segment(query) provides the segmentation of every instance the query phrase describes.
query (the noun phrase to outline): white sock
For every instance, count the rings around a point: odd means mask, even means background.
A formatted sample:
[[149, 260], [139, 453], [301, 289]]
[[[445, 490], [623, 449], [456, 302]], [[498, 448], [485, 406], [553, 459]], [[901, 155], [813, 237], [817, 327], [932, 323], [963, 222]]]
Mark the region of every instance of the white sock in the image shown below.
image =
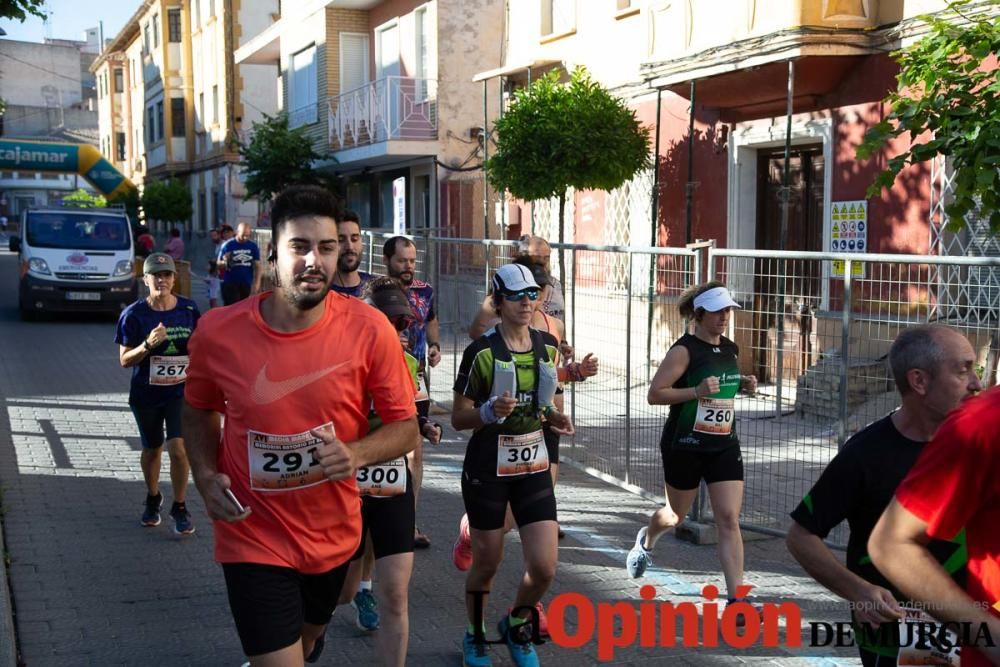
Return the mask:
[[360, 581], [359, 592], [367, 590], [368, 591], [372, 591], [372, 583], [371, 579], [366, 581]]

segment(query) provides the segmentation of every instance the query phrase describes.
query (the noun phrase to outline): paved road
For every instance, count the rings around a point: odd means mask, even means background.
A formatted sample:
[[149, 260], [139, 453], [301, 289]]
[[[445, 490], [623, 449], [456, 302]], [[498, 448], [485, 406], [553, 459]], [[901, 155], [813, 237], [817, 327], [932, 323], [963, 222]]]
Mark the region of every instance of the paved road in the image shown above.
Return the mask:
[[[15, 625], [23, 663], [29, 666], [66, 665], [240, 665], [243, 659], [229, 614], [220, 570], [211, 558], [212, 531], [196, 493], [189, 500], [199, 531], [182, 539], [166, 528], [142, 529], [137, 525], [145, 493], [138, 464], [139, 444], [127, 403], [128, 372], [118, 367], [112, 320], [74, 317], [34, 323], [19, 323], [15, 308], [17, 271], [13, 256], [0, 251], [0, 477], [10, 585], [16, 610]], [[434, 542], [430, 550], [418, 553], [411, 591], [410, 665], [461, 665], [457, 647], [464, 628], [463, 577], [450, 563], [450, 545], [461, 510], [458, 475], [465, 440], [449, 429], [444, 443], [430, 452], [417, 521]], [[560, 567], [552, 594], [579, 592], [595, 601], [639, 601], [639, 584], [626, 578], [621, 564], [641, 519], [654, 507], [647, 501], [565, 465], [557, 496], [568, 537], [560, 545]], [[847, 612], [791, 563], [780, 540], [766, 539], [747, 543], [748, 580], [761, 600], [795, 599], [810, 619], [844, 620]], [[796, 651], [758, 647], [738, 651], [722, 648], [628, 648], [617, 651], [609, 664], [726, 664], [735, 663], [832, 665], [856, 663], [851, 649]], [[714, 548], [696, 546], [667, 537], [658, 545], [656, 569], [642, 583], [654, 584], [660, 601], [701, 603], [700, 590], [705, 583], [721, 584]], [[348, 607], [334, 618], [322, 664], [370, 664], [375, 638], [358, 633]], [[509, 602], [520, 571], [519, 541], [515, 532], [507, 540], [508, 556], [494, 589], [494, 615]], [[597, 645], [590, 641], [578, 649], [543, 646], [539, 654], [546, 665], [597, 664]], [[491, 651], [496, 665], [511, 664], [504, 650]], [[568, 630], [575, 633], [576, 617], [571, 614]]]

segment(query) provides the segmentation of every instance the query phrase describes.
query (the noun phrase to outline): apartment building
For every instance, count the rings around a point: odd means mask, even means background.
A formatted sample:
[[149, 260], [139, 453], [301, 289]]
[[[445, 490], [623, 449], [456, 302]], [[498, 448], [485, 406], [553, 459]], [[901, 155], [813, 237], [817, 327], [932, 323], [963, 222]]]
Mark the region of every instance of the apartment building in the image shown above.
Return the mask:
[[[96, 82], [89, 69], [98, 52], [97, 28], [85, 30], [85, 40], [47, 39], [42, 43], [26, 42], [4, 38], [0, 40], [0, 96], [6, 105], [0, 117], [0, 135], [5, 138], [98, 145], [98, 116], [94, 106]], [[14, 219], [25, 207], [58, 205], [62, 197], [80, 187], [90, 189], [90, 185], [75, 173], [48, 173], [0, 170], [0, 214]]]
[[326, 156], [316, 167], [342, 177], [348, 206], [357, 211], [367, 227], [392, 228], [394, 210], [393, 183], [404, 183], [405, 225], [409, 232], [440, 226], [442, 220], [471, 220], [476, 213], [471, 206], [451, 206], [452, 193], [467, 191], [468, 202], [482, 196], [481, 174], [474, 171], [481, 162], [483, 114], [481, 87], [472, 81], [475, 72], [498, 65], [504, 14], [502, 0], [314, 0], [295, 3], [283, 2], [280, 17], [237, 50], [236, 63], [270, 65], [277, 74], [277, 93], [293, 127], [302, 127], [313, 138], [318, 152]]
[[[627, 219], [603, 216], [614, 193], [575, 192], [576, 209], [586, 198], [589, 216], [606, 221], [603, 226], [573, 224], [578, 241], [627, 243], [655, 237], [660, 245], [678, 246], [697, 238], [713, 238], [723, 246], [811, 251], [833, 250], [831, 222], [834, 202], [866, 200], [866, 189], [888, 155], [860, 162], [853, 152], [867, 128], [885, 115], [881, 100], [894, 88], [898, 67], [888, 54], [920, 37], [924, 30], [920, 15], [945, 11], [945, 0], [700, 0], [696, 2], [660, 2], [656, 0], [507, 0], [508, 29], [503, 67], [478, 75], [521, 86], [530, 75], [555, 68], [567, 72], [579, 64], [633, 107], [642, 121], [658, 134], [658, 217], [654, 231], [647, 207], [643, 225], [635, 225], [636, 210]], [[857, 250], [927, 253], [931, 239], [929, 164], [905, 170], [888, 196], [869, 201], [869, 235]], [[788, 236], [781, 238], [778, 191], [781, 187], [791, 61], [792, 66], [791, 161], [793, 193]], [[969, 11], [997, 11], [975, 2]], [[905, 183], [920, 182], [915, 191]]]
[[259, 214], [257, 201], [245, 199], [236, 141], [244, 127], [277, 109], [269, 68], [235, 65], [231, 54], [249, 32], [257, 31], [278, 9], [278, 0], [145, 0], [92, 67], [98, 79], [98, 104], [102, 152], [139, 187], [148, 181], [176, 177], [186, 182], [192, 194], [192, 231], [204, 231], [222, 223], [256, 222]]

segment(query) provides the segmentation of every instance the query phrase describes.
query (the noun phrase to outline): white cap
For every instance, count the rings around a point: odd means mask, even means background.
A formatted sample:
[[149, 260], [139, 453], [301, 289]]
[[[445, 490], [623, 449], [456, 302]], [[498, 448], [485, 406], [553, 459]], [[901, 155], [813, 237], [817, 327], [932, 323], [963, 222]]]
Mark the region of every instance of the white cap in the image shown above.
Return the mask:
[[498, 268], [492, 280], [494, 291], [499, 292], [518, 292], [527, 289], [531, 289], [540, 290], [541, 289], [535, 280], [530, 269], [520, 264], [507, 264]]
[[728, 290], [724, 287], [715, 287], [704, 292], [696, 297], [693, 304], [695, 309], [702, 308], [709, 312], [717, 312], [729, 307], [740, 308], [739, 304], [733, 300]]

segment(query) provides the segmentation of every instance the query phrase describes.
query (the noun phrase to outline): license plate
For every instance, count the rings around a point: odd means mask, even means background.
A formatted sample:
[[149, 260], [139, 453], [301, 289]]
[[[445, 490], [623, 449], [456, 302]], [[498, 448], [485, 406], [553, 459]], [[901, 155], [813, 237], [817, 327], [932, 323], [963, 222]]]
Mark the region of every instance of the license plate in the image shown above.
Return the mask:
[[75, 292], [71, 291], [66, 293], [66, 300], [83, 301], [100, 301], [100, 292]]

